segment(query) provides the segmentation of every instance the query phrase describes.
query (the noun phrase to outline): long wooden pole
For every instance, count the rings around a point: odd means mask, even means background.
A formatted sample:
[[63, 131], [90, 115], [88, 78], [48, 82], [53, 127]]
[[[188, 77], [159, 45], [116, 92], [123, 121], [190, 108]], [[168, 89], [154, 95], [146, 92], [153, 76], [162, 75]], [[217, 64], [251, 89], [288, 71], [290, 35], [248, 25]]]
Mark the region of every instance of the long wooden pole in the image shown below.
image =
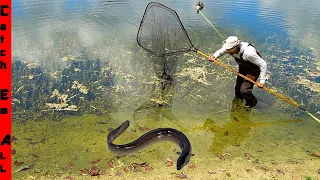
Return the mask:
[[[300, 106], [294, 101], [272, 90], [266, 87], [263, 87], [263, 89], [269, 92], [269, 93], [274, 95], [286, 101], [292, 105], [308, 113], [308, 115], [312, 117], [312, 118], [320, 123], [320, 120], [313, 115], [305, 109]], [[222, 63], [220, 60], [216, 59], [215, 58], [214, 62], [219, 65], [225, 68], [230, 71], [235, 73], [239, 76], [251, 82], [256, 85], [258, 83], [240, 73], [236, 70]], [[198, 50], [196, 52], [204, 57], [208, 59], [209, 56], [206, 54]]]

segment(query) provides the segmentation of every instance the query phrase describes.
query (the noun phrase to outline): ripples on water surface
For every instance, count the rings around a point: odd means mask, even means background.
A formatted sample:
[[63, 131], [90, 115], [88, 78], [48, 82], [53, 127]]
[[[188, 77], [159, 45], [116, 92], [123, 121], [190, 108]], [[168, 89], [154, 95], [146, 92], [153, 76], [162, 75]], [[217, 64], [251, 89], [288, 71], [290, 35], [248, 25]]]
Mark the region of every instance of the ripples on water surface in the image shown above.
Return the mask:
[[[150, 1], [71, 1], [34, 1], [13, 0], [13, 48], [14, 54], [21, 57], [26, 56], [30, 59], [34, 59], [29, 56], [32, 52], [38, 56], [42, 54], [41, 50], [49, 53], [57, 48], [55, 45], [58, 38], [55, 34], [64, 33], [71, 33], [75, 36], [76, 40], [85, 45], [90, 46], [106, 39], [128, 39], [133, 40], [146, 5]], [[274, 0], [246, 1], [243, 0], [239, 1], [204, 1], [205, 5], [203, 12], [213, 24], [220, 28], [227, 28], [234, 29], [235, 33], [238, 31], [243, 31], [252, 36], [261, 43], [269, 37], [277, 37], [284, 36], [288, 37], [295, 42], [303, 43], [306, 49], [313, 47], [319, 39], [319, 23], [320, 17], [319, 2], [314, 0], [302, 1], [280, 1]], [[188, 30], [197, 29], [207, 29], [209, 25], [200, 14], [196, 14], [194, 7], [195, 1], [158, 1], [176, 10]], [[213, 30], [211, 34], [216, 35]], [[43, 44], [44, 48], [38, 44]], [[39, 52], [34, 52], [36, 48]]]

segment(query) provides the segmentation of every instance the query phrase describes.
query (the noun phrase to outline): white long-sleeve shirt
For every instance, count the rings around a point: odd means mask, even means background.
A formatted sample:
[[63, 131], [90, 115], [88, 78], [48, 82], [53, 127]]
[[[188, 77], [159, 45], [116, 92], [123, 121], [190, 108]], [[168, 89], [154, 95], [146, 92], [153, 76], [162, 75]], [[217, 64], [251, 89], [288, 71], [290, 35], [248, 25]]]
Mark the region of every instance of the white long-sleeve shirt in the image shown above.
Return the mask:
[[[236, 54], [233, 55], [233, 57], [240, 58], [240, 54], [244, 54], [242, 55], [242, 59], [245, 61], [248, 61], [256, 65], [260, 68], [260, 83], [262, 83], [264, 84], [266, 80], [267, 69], [267, 65], [266, 61], [261, 58], [257, 53], [256, 49], [252, 46], [248, 45], [250, 44], [246, 42], [241, 42], [240, 45], [240, 51]], [[213, 55], [215, 58], [219, 58], [221, 56], [225, 54], [227, 54], [227, 48], [226, 50], [223, 46], [222, 48], [216, 51]]]

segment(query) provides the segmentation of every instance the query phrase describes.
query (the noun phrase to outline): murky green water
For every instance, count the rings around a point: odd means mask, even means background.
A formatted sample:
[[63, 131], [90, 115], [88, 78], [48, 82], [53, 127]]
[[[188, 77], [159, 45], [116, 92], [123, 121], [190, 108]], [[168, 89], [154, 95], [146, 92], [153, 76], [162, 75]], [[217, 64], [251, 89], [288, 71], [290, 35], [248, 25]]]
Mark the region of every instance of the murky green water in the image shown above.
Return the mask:
[[[239, 178], [248, 179], [270, 178], [287, 179], [304, 178], [308, 176], [319, 178], [318, 170], [320, 166], [319, 158], [311, 154], [320, 153], [319, 138], [319, 124], [304, 112], [262, 90], [255, 88], [254, 92], [259, 102], [252, 112], [233, 108], [234, 85], [236, 76], [218, 65], [212, 64], [194, 53], [186, 53], [176, 56], [161, 58], [150, 57], [137, 43], [135, 39], [144, 10], [149, 1], [23, 1], [13, 0], [13, 135], [16, 139], [13, 143], [13, 170], [15, 179], [37, 178], [42, 177], [43, 179], [88, 178], [86, 170], [93, 166], [100, 168], [100, 179], [130, 179], [168, 179], [180, 174], [175, 169], [178, 146], [168, 142], [156, 144], [139, 153], [118, 159], [106, 148], [106, 137], [111, 128], [115, 128], [126, 120], [131, 120], [131, 126], [115, 143], [125, 143], [137, 138], [150, 129], [165, 127], [175, 128], [185, 133], [189, 138], [192, 144], [194, 156], [183, 171], [190, 179], [235, 179]], [[215, 26], [223, 36], [234, 34], [244, 40], [254, 43], [268, 63], [268, 69], [272, 74], [267, 86], [305, 106], [311, 113], [318, 117], [320, 112], [319, 65], [319, 52], [316, 46], [320, 36], [319, 31], [319, 1], [261, 1], [205, 1], [203, 13]], [[222, 39], [203, 17], [194, 10], [195, 2], [175, 1], [159, 1], [177, 11], [195, 47], [208, 54], [213, 52], [221, 46]], [[221, 60], [232, 67], [237, 68], [233, 59], [224, 56]], [[132, 168], [133, 163], [147, 163], [138, 167]], [[173, 161], [173, 166], [166, 166], [167, 161]]]

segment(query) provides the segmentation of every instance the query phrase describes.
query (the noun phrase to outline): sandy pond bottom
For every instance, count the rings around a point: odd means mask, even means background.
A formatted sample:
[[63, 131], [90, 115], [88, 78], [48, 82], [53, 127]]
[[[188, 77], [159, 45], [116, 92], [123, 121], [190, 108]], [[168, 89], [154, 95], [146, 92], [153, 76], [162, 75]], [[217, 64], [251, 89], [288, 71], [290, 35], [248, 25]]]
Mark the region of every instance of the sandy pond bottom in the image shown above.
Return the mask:
[[[12, 163], [13, 179], [291, 179], [320, 179], [320, 157], [316, 157], [320, 154], [320, 126], [309, 117], [299, 118], [293, 118], [283, 114], [269, 113], [262, 114], [256, 111], [250, 113], [246, 112], [231, 113], [227, 111], [203, 115], [189, 111], [188, 113], [172, 112], [166, 109], [157, 109], [152, 112], [140, 112], [133, 115], [129, 113], [120, 113], [107, 116], [86, 115], [66, 118], [60, 121], [29, 121], [23, 124], [13, 121], [13, 152]], [[106, 148], [106, 137], [111, 128], [115, 128], [127, 119], [131, 121], [131, 126], [114, 142], [119, 144], [128, 143], [145, 133], [150, 129], [161, 127], [170, 127], [183, 131], [188, 137], [192, 144], [194, 154], [189, 163], [180, 171], [176, 171], [176, 164], [178, 147], [170, 142], [161, 142], [153, 145], [136, 154], [118, 158]], [[87, 170], [94, 166], [99, 168], [99, 176], [89, 176]]]

